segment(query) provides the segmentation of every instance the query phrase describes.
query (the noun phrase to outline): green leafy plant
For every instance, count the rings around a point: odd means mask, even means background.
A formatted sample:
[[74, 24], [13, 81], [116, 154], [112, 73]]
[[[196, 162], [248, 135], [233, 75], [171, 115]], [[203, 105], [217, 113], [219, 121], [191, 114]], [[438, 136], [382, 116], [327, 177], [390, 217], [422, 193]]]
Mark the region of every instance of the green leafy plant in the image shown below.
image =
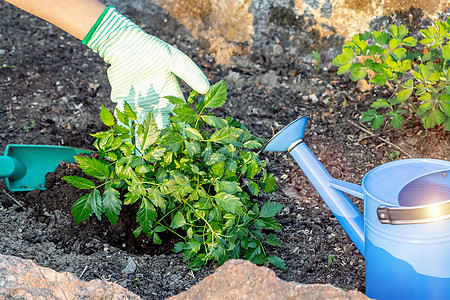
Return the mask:
[[333, 262], [334, 262], [335, 256], [333, 254], [329, 254], [327, 259], [327, 263], [328, 269], [330, 269]]
[[4, 64], [0, 58], [0, 69], [5, 68], [14, 68], [14, 66], [5, 64], [5, 62]]
[[321, 57], [319, 52], [315, 50], [312, 51], [312, 56], [315, 61], [314, 64], [314, 68], [316, 72], [320, 72], [321, 65], [320, 67], [321, 59]]
[[417, 40], [408, 35], [408, 29], [403, 25], [398, 26], [392, 25], [389, 32], [377, 31], [367, 32], [353, 36], [352, 41], [343, 44], [342, 54], [337, 56], [332, 62], [339, 67], [338, 74], [350, 72], [352, 81], [356, 81], [366, 78], [373, 84], [382, 86], [386, 85], [392, 93], [388, 99], [379, 99], [372, 103], [371, 108], [360, 117], [362, 122], [371, 122], [371, 127], [375, 130], [384, 125], [386, 118], [396, 128], [400, 127], [405, 117], [418, 116], [425, 128], [432, 128], [436, 126], [442, 126], [446, 131], [450, 131], [450, 74], [449, 70], [450, 60], [450, 46], [448, 42], [450, 37], [450, 19], [446, 21], [434, 22], [432, 26], [420, 31], [423, 38], [419, 41], [423, 49], [418, 49]]
[[163, 131], [158, 129], [152, 113], [140, 125], [130, 106], [126, 104], [123, 111], [116, 110], [116, 119], [103, 105], [100, 114], [103, 123], [109, 127], [108, 131], [91, 134], [96, 138], [94, 145], [98, 152], [98, 158], [77, 156], [76, 161], [83, 172], [97, 180], [92, 180], [75, 176], [67, 176], [62, 178], [77, 188], [89, 190], [89, 193], [79, 198], [73, 206], [72, 212], [77, 224], [93, 215], [100, 219], [104, 214], [112, 224], [116, 223], [123, 205], [135, 205], [139, 207], [136, 218], [139, 225], [134, 231], [135, 235], [146, 234], [156, 244], [162, 244], [160, 233], [169, 231], [180, 239], [172, 251], [183, 253], [184, 261], [190, 261], [189, 267], [195, 270], [201, 268], [210, 260], [221, 264], [231, 258], [243, 258], [258, 264], [270, 263], [282, 269], [286, 269], [283, 259], [266, 253], [266, 245], [283, 246], [273, 231], [282, 230], [273, 217], [284, 207], [268, 200], [260, 207], [250, 199], [263, 192], [270, 193], [276, 189], [276, 178], [265, 170], [266, 164], [253, 149], [262, 147], [261, 140], [252, 135], [245, 127], [234, 119], [214, 116], [211, 110], [224, 105], [227, 95], [227, 89], [224, 82], [220, 81], [212, 86], [207, 95], [199, 96], [194, 90], [186, 101], [173, 97], [167, 97], [175, 106], [171, 122]]

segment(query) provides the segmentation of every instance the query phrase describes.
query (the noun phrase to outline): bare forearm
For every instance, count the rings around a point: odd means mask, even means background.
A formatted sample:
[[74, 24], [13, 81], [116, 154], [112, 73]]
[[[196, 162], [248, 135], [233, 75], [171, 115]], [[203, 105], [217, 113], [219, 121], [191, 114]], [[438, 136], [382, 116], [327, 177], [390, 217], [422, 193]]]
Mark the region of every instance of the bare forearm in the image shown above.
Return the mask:
[[105, 9], [105, 5], [96, 0], [4, 0], [57, 26], [75, 37], [81, 40], [85, 37], [98, 18]]

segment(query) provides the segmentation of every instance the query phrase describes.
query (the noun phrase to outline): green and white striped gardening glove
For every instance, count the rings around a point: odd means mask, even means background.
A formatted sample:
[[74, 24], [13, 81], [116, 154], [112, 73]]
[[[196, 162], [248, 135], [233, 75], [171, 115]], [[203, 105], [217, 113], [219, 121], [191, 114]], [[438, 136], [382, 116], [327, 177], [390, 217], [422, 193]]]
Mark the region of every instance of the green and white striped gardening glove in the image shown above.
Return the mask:
[[117, 103], [117, 106], [122, 112], [125, 100], [138, 115], [138, 120], [142, 122], [151, 110], [153, 111], [155, 119], [160, 129], [164, 128], [168, 123], [173, 106], [164, 96], [174, 96], [184, 99], [183, 95], [177, 80], [176, 75], [182, 79], [196, 91], [203, 94], [209, 90], [209, 82], [204, 74], [189, 57], [176, 48], [153, 36], [149, 35], [127, 18], [117, 12], [112, 6], [106, 8], [82, 42], [101, 56], [110, 66], [107, 71], [108, 76], [111, 86], [111, 100]]

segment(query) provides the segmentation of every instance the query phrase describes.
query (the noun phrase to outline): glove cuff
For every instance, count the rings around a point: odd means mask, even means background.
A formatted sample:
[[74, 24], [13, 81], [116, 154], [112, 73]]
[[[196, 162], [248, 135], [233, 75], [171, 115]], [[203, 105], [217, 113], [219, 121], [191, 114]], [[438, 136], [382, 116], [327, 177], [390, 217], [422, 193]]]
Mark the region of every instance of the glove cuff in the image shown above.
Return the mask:
[[89, 45], [88, 44], [95, 32], [102, 22], [102, 21], [107, 13], [111, 10], [114, 9], [112, 6], [109, 6], [105, 8], [105, 9], [99, 17], [88, 33], [84, 38], [82, 41], [82, 44], [87, 45]]
[[[121, 14], [112, 6], [108, 6], [100, 16], [89, 32], [83, 40], [82, 43], [88, 46], [92, 50], [97, 53], [107, 61], [107, 50], [123, 35], [124, 31], [139, 29], [140, 32], [142, 30], [130, 20]], [[128, 34], [124, 35], [128, 37]]]

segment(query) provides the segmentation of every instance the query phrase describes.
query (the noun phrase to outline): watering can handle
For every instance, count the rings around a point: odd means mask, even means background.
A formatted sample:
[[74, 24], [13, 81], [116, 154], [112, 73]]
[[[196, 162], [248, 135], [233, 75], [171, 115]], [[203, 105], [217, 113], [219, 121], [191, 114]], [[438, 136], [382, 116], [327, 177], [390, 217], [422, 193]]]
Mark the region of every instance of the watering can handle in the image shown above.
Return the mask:
[[428, 205], [407, 207], [395, 207], [379, 206], [377, 209], [377, 214], [380, 222], [384, 224], [399, 225], [418, 224], [425, 223], [440, 221], [450, 219], [450, 198], [449, 200], [442, 202], [432, 204]]
[[362, 199], [364, 199], [364, 192], [362, 186], [355, 184], [336, 179], [332, 178], [329, 183], [331, 187], [332, 187], [338, 190]]

